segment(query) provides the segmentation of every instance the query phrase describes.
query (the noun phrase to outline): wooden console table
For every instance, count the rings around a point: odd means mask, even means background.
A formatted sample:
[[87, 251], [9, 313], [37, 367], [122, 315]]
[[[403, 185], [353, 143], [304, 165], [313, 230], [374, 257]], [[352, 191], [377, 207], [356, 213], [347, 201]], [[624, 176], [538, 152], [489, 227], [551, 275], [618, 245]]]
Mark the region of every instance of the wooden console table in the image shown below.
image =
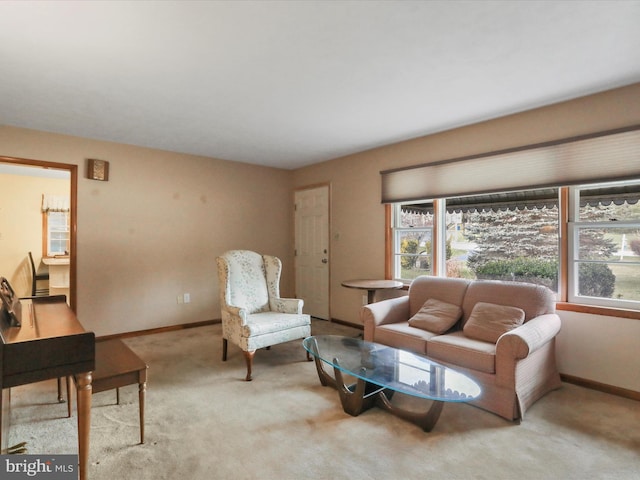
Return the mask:
[[66, 296], [36, 297], [21, 300], [22, 310], [22, 325], [18, 327], [10, 326], [4, 318], [0, 318], [0, 388], [2, 392], [0, 399], [0, 446], [6, 452], [10, 417], [10, 388], [40, 381], [74, 375], [77, 381], [79, 476], [81, 480], [87, 479], [87, 470], [89, 451], [90, 423], [92, 387], [92, 372], [95, 367], [95, 336], [93, 332], [86, 332], [66, 302]]

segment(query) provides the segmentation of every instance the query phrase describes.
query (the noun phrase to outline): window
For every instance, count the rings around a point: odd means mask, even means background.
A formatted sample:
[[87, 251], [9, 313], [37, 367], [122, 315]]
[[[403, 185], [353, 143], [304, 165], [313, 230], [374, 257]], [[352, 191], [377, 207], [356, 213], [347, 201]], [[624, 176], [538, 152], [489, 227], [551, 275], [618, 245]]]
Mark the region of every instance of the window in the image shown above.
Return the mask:
[[558, 288], [559, 254], [559, 190], [555, 188], [502, 193], [445, 200], [447, 225], [446, 266], [447, 276], [465, 278], [519, 281], [544, 285], [557, 292]]
[[432, 247], [434, 218], [433, 202], [417, 202], [409, 204], [399, 204], [395, 206], [393, 234], [393, 269], [395, 278], [408, 281], [420, 275], [433, 275], [433, 251]]
[[46, 247], [45, 252], [45, 256], [65, 255], [69, 254], [70, 246], [70, 223], [69, 212], [64, 212], [51, 211], [43, 213], [45, 228], [43, 229], [46, 235], [45, 242]]
[[572, 188], [570, 196], [569, 247], [570, 268], [568, 298], [570, 302], [634, 309], [640, 309], [640, 204], [638, 200], [640, 196], [640, 182], [592, 185]]
[[69, 197], [64, 195], [43, 194], [42, 199], [43, 229], [43, 255], [51, 257], [58, 255], [68, 255], [70, 250], [70, 214]]
[[[438, 275], [461, 278], [518, 281], [544, 285], [558, 293], [558, 299], [579, 304], [640, 310], [640, 180], [631, 181], [494, 193], [429, 201], [393, 204], [393, 278], [409, 282], [418, 275]], [[563, 263], [567, 265], [566, 274], [560, 274]], [[444, 231], [440, 241], [433, 233]], [[565, 228], [568, 232], [567, 239], [560, 235]], [[562, 211], [569, 211], [568, 219], [562, 216]]]

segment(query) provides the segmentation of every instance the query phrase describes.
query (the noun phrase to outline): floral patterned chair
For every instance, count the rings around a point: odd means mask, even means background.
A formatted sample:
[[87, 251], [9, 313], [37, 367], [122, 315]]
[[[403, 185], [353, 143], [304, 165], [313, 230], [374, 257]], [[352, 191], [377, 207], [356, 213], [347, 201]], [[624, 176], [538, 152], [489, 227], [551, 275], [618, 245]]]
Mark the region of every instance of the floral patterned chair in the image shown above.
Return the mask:
[[280, 298], [279, 286], [282, 264], [277, 257], [259, 254], [249, 250], [231, 250], [217, 258], [218, 271], [220, 284], [220, 295], [223, 341], [222, 361], [226, 361], [228, 340], [237, 345], [243, 350], [247, 366], [246, 380], [251, 381], [253, 358], [257, 349], [263, 348], [297, 339], [308, 337], [311, 332], [310, 315], [302, 313], [303, 303], [302, 299]]

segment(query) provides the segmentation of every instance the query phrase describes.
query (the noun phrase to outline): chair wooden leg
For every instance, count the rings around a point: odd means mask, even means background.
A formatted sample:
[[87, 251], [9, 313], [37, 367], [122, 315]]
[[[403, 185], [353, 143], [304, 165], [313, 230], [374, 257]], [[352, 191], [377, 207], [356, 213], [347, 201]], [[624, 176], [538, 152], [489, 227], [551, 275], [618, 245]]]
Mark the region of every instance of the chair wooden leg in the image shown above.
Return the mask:
[[224, 339], [223, 337], [222, 354], [222, 361], [226, 361], [227, 359], [227, 349], [228, 343], [227, 339]]
[[64, 399], [62, 392], [62, 387], [61, 383], [62, 381], [61, 377], [58, 377], [57, 380], [58, 398], [58, 402], [60, 403], [64, 403], [65, 400]]
[[253, 351], [244, 351], [244, 354], [247, 366], [247, 372], [246, 381], [251, 381], [252, 379], [252, 367], [253, 359], [255, 354], [255, 350]]
[[69, 419], [71, 417], [72, 403], [72, 397], [71, 390], [72, 378], [68, 375], [66, 378], [65, 376], [66, 384], [67, 400], [68, 405], [67, 407], [68, 415]]

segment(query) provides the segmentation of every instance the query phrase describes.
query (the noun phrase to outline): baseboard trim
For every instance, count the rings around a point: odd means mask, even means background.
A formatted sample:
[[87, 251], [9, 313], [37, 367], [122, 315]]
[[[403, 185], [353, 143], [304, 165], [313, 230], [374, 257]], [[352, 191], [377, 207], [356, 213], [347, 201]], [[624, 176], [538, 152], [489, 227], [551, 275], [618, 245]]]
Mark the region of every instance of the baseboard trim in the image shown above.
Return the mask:
[[346, 326], [356, 328], [362, 330], [364, 330], [364, 326], [359, 324], [356, 324], [342, 320], [333, 318], [331, 318], [330, 321], [331, 323], [335, 323]]
[[560, 374], [561, 380], [565, 382], [573, 384], [587, 388], [622, 397], [638, 401], [640, 401], [640, 392], [613, 386], [574, 376], [565, 374]]
[[104, 341], [112, 339], [121, 339], [166, 332], [176, 331], [221, 323], [221, 319], [212, 319], [214, 320], [209, 320], [185, 324], [181, 324], [163, 327], [122, 333], [97, 337], [95, 341]]

